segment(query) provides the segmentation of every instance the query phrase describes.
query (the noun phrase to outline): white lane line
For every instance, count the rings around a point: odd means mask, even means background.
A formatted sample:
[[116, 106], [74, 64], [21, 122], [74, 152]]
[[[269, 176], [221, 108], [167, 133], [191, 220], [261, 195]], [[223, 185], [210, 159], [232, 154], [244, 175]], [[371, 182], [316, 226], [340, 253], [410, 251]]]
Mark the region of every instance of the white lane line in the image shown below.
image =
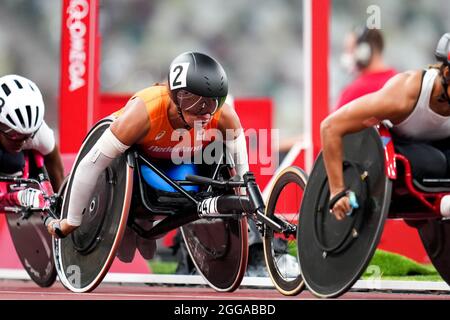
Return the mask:
[[438, 282], [430, 281], [412, 281], [390, 280], [358, 280], [352, 288], [353, 289], [359, 289], [382, 290], [388, 290], [411, 291], [417, 292], [424, 291], [443, 291], [450, 292], [450, 288], [448, 284], [442, 281]]
[[[147, 274], [117, 273], [108, 273], [102, 283], [117, 284], [135, 284], [174, 285], [207, 285], [204, 279], [200, 276], [191, 275], [187, 276], [183, 275], [169, 275]], [[393, 290], [413, 292], [428, 291], [438, 291], [450, 293], [450, 286], [442, 281], [410, 281], [378, 280], [358, 280], [352, 288], [354, 290]], [[267, 288], [275, 288], [269, 277], [244, 277], [240, 287]], [[7, 280], [31, 280], [26, 271], [14, 269], [0, 269], [0, 279]]]
[[253, 300], [263, 300], [284, 299], [282, 295], [279, 298], [269, 297], [242, 295], [212, 296], [205, 293], [205, 295], [197, 295], [187, 294], [183, 295], [179, 294], [175, 294], [172, 292], [166, 292], [159, 294], [143, 294], [109, 293], [92, 293], [78, 294], [69, 292], [42, 292], [30, 291], [32, 292], [22, 291], [0, 290], [0, 295], [4, 294], [17, 295], [23, 295], [32, 296], [32, 295], [48, 297], [49, 296], [61, 296], [72, 297], [78, 299], [88, 299], [93, 297], [104, 297], [105, 299], [109, 297], [114, 297], [135, 298], [139, 297], [144, 298], [154, 298], [158, 299], [165, 298], [169, 298], [172, 300], [181, 299], [188, 300], [192, 299], [197, 300], [203, 300], [206, 298], [209, 300], [234, 300], [238, 299]]

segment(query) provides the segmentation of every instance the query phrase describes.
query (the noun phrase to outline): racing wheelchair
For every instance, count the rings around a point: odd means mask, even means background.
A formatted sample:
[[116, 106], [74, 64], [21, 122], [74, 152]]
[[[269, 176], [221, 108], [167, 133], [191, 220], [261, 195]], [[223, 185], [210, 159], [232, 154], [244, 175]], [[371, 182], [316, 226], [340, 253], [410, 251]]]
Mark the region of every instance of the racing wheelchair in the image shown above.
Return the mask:
[[[345, 293], [360, 277], [370, 262], [380, 240], [386, 219], [403, 219], [408, 225], [417, 229], [422, 242], [431, 261], [444, 280], [450, 284], [450, 223], [440, 215], [440, 198], [450, 193], [449, 179], [432, 179], [413, 177], [410, 161], [394, 149], [395, 142], [388, 128], [382, 125], [344, 136], [343, 173], [347, 190], [337, 195], [331, 200], [322, 154], [317, 158], [305, 189], [301, 207], [297, 239], [301, 272], [306, 285], [311, 292], [320, 297], [336, 297]], [[351, 191], [350, 201], [353, 209], [343, 221], [337, 221], [329, 211], [336, 202]]]
[[38, 285], [42, 287], [49, 287], [54, 283], [57, 275], [53, 257], [51, 236], [48, 233], [44, 223], [45, 218], [50, 217], [56, 218], [61, 205], [59, 194], [54, 193], [52, 186], [49, 180], [42, 155], [35, 151], [24, 151], [25, 166], [20, 175], [4, 175], [0, 176], [0, 191], [4, 194], [21, 190], [28, 188], [32, 188], [41, 190], [44, 196], [45, 202], [42, 208], [36, 208], [17, 206], [1, 206], [0, 212], [5, 214], [12, 241], [19, 258], [24, 268], [32, 280]]
[[[132, 259], [134, 249], [124, 235], [134, 234], [150, 247], [155, 247], [152, 242], [179, 226], [189, 254], [198, 272], [213, 289], [224, 292], [231, 292], [239, 287], [247, 266], [248, 246], [248, 235], [247, 218], [254, 219], [264, 239], [265, 253], [268, 269], [276, 286], [283, 294], [295, 294], [304, 287], [297, 262], [288, 272], [284, 272], [288, 259], [280, 259], [281, 252], [287, 252], [288, 242], [295, 242], [297, 229], [295, 217], [286, 218], [276, 213], [277, 196], [273, 198], [267, 209], [253, 174], [249, 172], [244, 175], [243, 181], [234, 179], [234, 167], [232, 159], [221, 142], [222, 146], [214, 155], [215, 162], [210, 165], [198, 165], [198, 171], [179, 177], [172, 177], [155, 159], [149, 160], [134, 146], [118, 158], [100, 175], [93, 193], [84, 212], [81, 226], [66, 238], [53, 238], [53, 249], [57, 273], [63, 285], [72, 292], [90, 292], [100, 284], [116, 256], [126, 262]], [[87, 135], [78, 154], [61, 198], [61, 218], [67, 218], [73, 175], [80, 161], [89, 151], [113, 120], [109, 117], [98, 122]], [[305, 176], [300, 169], [289, 173], [291, 179], [303, 189], [305, 184]], [[247, 195], [240, 195], [236, 188], [245, 188]], [[155, 188], [157, 180], [164, 184], [164, 188]], [[119, 254], [131, 250], [131, 254]], [[151, 258], [151, 251], [145, 258]]]

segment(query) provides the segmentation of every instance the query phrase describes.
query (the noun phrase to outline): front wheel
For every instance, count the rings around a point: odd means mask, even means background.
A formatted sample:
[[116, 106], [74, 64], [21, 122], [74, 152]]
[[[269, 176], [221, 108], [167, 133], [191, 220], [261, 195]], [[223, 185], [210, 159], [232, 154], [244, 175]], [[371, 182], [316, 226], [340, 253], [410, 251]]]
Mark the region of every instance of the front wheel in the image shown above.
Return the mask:
[[[230, 218], [200, 219], [181, 227], [182, 234], [189, 254], [197, 270], [203, 277], [210, 287], [219, 292], [231, 292], [237, 289], [240, 285], [245, 273], [248, 259], [248, 229], [247, 220], [244, 216], [238, 219]], [[228, 167], [223, 167], [214, 178], [218, 179], [227, 180], [236, 173]]]
[[290, 227], [288, 231], [282, 232], [277, 232], [269, 227], [265, 227], [263, 243], [264, 247], [264, 254], [268, 271], [273, 283], [279, 292], [287, 296], [297, 295], [304, 289], [304, 282], [301, 274], [297, 251], [297, 227], [304, 189], [307, 181], [307, 176], [305, 172], [297, 167], [293, 166], [285, 169], [277, 176], [273, 184], [265, 213], [266, 217]]

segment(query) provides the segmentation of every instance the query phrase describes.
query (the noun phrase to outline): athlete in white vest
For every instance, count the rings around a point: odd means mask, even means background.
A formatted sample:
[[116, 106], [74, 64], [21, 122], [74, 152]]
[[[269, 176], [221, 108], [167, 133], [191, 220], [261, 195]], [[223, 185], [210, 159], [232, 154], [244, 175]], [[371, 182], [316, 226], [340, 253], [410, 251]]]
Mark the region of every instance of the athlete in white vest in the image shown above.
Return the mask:
[[[344, 135], [357, 132], [377, 124], [384, 120], [388, 120], [394, 125], [391, 129], [394, 136], [396, 149], [405, 155], [410, 160], [414, 176], [424, 176], [440, 178], [450, 177], [450, 101], [448, 83], [450, 79], [450, 33], [446, 33], [441, 38], [436, 49], [435, 54], [439, 63], [426, 70], [408, 71], [397, 75], [387, 82], [383, 88], [376, 92], [362, 97], [349, 103], [326, 118], [321, 124], [321, 136], [324, 160], [330, 188], [330, 199], [345, 189], [342, 167], [342, 139]], [[342, 220], [351, 209], [348, 197], [342, 197], [331, 210], [337, 220]], [[450, 196], [446, 196], [441, 200], [440, 209], [443, 216], [450, 216]]]

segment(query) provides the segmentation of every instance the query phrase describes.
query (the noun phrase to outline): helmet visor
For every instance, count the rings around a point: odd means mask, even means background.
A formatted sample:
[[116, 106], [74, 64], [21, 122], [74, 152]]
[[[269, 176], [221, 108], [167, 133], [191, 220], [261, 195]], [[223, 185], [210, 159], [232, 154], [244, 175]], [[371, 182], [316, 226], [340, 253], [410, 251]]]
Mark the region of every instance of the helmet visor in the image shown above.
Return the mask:
[[196, 95], [186, 91], [184, 91], [179, 97], [179, 105], [182, 110], [190, 114], [195, 115], [203, 115], [208, 114], [212, 115], [216, 112], [219, 107], [220, 99], [215, 97], [204, 97]]

